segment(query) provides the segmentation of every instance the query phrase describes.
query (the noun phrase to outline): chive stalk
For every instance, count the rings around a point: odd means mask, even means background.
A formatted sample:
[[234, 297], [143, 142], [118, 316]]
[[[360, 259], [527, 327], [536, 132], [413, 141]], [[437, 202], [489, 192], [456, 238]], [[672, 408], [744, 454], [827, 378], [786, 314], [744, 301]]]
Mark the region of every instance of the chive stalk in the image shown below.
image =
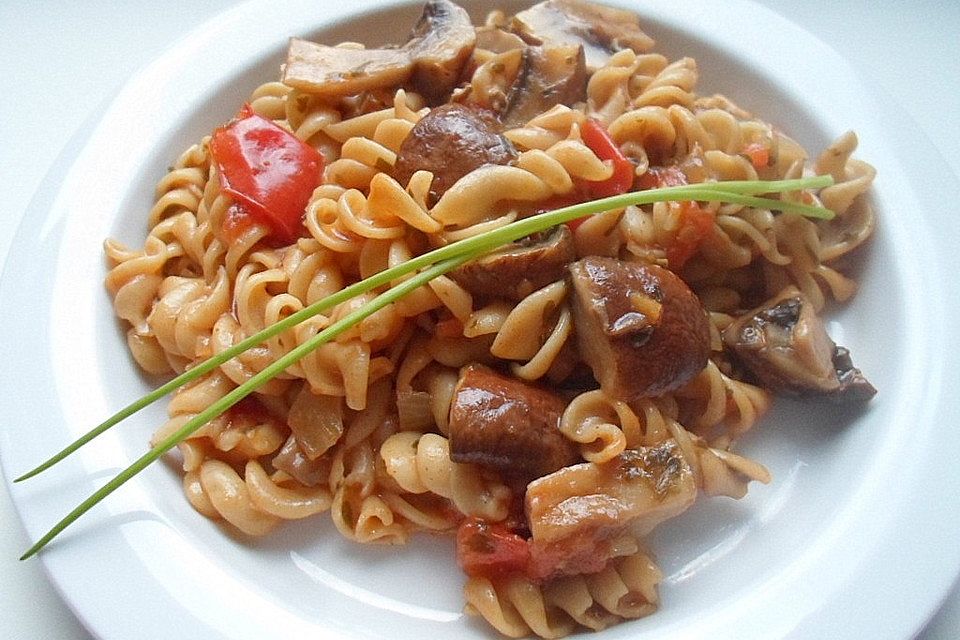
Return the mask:
[[165, 438], [95, 492], [56, 524], [20, 557], [22, 561], [35, 554], [75, 520], [149, 465], [211, 420], [218, 416], [321, 345], [327, 343], [377, 311], [398, 300], [408, 293], [474, 257], [472, 253], [442, 261], [381, 294], [323, 330], [272, 363], [199, 413], [176, 431]]
[[829, 186], [833, 181], [829, 175], [816, 177], [774, 181], [730, 181], [675, 186], [628, 193], [565, 207], [526, 218], [477, 236], [458, 241], [424, 254], [351, 285], [334, 294], [298, 311], [216, 355], [194, 366], [123, 408], [38, 466], [16, 478], [14, 482], [26, 480], [48, 469], [112, 427], [180, 387], [198, 378], [244, 352], [318, 314], [352, 298], [385, 285], [413, 271], [463, 252], [471, 252], [482, 246], [492, 245], [491, 249], [552, 226], [590, 215], [631, 205], [641, 205], [668, 200], [720, 201], [793, 213], [828, 220], [834, 214], [825, 208], [778, 200], [759, 198], [755, 194], [771, 193]]
[[193, 381], [236, 356], [320, 313], [357, 296], [389, 284], [419, 269], [423, 270], [384, 292], [275, 361], [241, 385], [208, 407], [121, 472], [62, 519], [21, 556], [21, 560], [31, 557], [80, 516], [187, 437], [309, 353], [355, 325], [368, 316], [455, 267], [496, 248], [545, 229], [591, 215], [632, 205], [643, 205], [666, 201], [692, 201], [732, 203], [802, 215], [813, 218], [830, 219], [834, 214], [826, 208], [762, 197], [766, 194], [825, 187], [833, 183], [831, 176], [773, 181], [729, 181], [675, 186], [627, 193], [573, 205], [521, 219], [497, 229], [452, 243], [413, 258], [400, 265], [387, 269], [308, 306], [193, 367], [127, 406], [38, 466], [13, 481], [18, 482], [34, 476], [51, 467], [115, 425], [183, 385]]

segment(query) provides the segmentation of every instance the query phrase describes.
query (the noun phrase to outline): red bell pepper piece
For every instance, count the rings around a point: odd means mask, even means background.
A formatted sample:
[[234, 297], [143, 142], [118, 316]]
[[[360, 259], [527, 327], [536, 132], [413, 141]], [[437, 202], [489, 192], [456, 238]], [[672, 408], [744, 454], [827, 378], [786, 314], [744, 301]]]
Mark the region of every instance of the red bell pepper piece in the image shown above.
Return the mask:
[[[622, 194], [630, 190], [634, 180], [634, 166], [630, 160], [626, 158], [601, 124], [595, 120], [589, 118], [581, 127], [581, 136], [585, 145], [589, 147], [597, 157], [604, 161], [610, 161], [613, 166], [613, 175], [608, 180], [596, 181], [576, 180], [574, 192], [554, 197], [546, 201], [538, 208], [538, 212], [548, 211], [578, 203], [600, 198]], [[588, 216], [565, 223], [574, 231]]]
[[312, 192], [321, 182], [324, 160], [321, 154], [285, 129], [254, 113], [250, 105], [245, 105], [236, 118], [226, 125], [215, 130], [210, 143], [211, 154], [220, 174], [223, 190], [232, 196], [241, 209], [258, 221], [267, 225], [278, 240], [291, 242], [301, 235], [303, 214]]
[[612, 162], [614, 171], [612, 177], [606, 180], [593, 182], [585, 182], [582, 187], [591, 198], [599, 198], [622, 194], [630, 190], [633, 185], [634, 177], [634, 165], [621, 151], [604, 127], [597, 120], [589, 119], [581, 127], [581, 136], [585, 144], [602, 160]]

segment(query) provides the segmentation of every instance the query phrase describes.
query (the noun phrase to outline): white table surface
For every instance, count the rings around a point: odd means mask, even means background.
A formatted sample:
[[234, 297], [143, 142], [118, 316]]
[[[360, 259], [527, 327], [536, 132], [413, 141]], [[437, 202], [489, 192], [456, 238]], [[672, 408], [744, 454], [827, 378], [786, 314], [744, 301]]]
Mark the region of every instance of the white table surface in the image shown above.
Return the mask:
[[[32, 3], [0, 0], [0, 217], [0, 265], [5, 260], [11, 238], [33, 194], [63, 149], [132, 73], [159, 55], [183, 34], [233, 4], [235, 0], [166, 0], [162, 2], [90, 0], [80, 3], [56, 0]], [[906, 3], [889, 0], [852, 0], [840, 3], [817, 0], [761, 0], [830, 44], [857, 68], [874, 80], [919, 123], [958, 176], [960, 169], [960, 1], [924, 0]], [[17, 558], [29, 545], [4, 486], [0, 491], [0, 638], [11, 640], [42, 638], [86, 640], [90, 638], [48, 580], [40, 561], [17, 562]], [[922, 640], [950, 640], [960, 637], [960, 589], [955, 585], [945, 604], [918, 636]]]

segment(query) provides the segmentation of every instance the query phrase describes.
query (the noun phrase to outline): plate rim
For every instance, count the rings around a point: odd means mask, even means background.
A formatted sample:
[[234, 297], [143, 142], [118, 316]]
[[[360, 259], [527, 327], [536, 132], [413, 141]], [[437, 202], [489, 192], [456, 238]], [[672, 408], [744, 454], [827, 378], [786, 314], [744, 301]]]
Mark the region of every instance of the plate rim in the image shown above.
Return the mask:
[[[219, 15], [189, 35], [176, 46], [189, 50], [192, 47], [199, 47], [210, 37], [209, 28], [212, 23], [219, 22], [222, 29], [225, 22], [241, 19], [254, 15], [263, 8], [274, 4], [259, 0], [255, 0], [229, 10], [223, 14]], [[78, 158], [83, 158], [91, 140], [102, 134], [102, 128], [117, 108], [117, 104], [130, 95], [131, 87], [142, 86], [157, 74], [160, 68], [170, 64], [168, 57], [170, 49], [166, 53], [162, 53], [157, 60], [142, 71], [121, 90], [103, 118], [101, 124], [85, 143], [84, 150], [78, 153]], [[52, 553], [50, 557], [41, 558], [51, 581], [64, 596], [64, 599], [92, 631], [97, 631], [92, 625], [100, 624], [100, 621], [90, 619], [84, 612], [73, 607], [78, 598], [71, 598], [71, 589], [75, 589], [77, 585], [72, 585], [70, 590], [63, 582], [62, 573], [54, 570], [58, 563], [63, 562], [64, 553]], [[397, 4], [395, 3], [380, 3], [366, 0], [362, 0], [350, 11], [358, 13], [369, 10], [383, 4]], [[765, 12], [786, 23], [786, 21], [763, 7], [746, 2], [738, 2], [734, 5], [741, 8], [749, 6], [751, 10]], [[8, 277], [8, 272], [13, 272], [17, 267], [11, 268], [16, 251], [15, 246], [11, 246], [4, 272], [4, 282]], [[8, 464], [9, 447], [5, 446], [0, 449], [0, 455], [3, 459], [5, 474], [11, 473], [12, 465]], [[25, 220], [20, 226], [15, 237], [15, 242], [30, 234]], [[11, 490], [11, 494], [16, 510], [22, 514], [20, 492]], [[39, 525], [35, 523], [29, 524], [25, 523], [28, 531], [35, 533]], [[264, 51], [273, 47], [275, 43], [264, 43], [258, 49]], [[788, 23], [811, 38], [816, 38], [792, 23]], [[955, 564], [949, 582], [952, 582], [959, 567]], [[53, 198], [54, 202], [60, 198], [65, 187], [61, 187], [61, 191]], [[937, 601], [931, 603], [928, 613], [934, 610]], [[653, 2], [654, 7], [666, 6], [661, 2]], [[290, 2], [294, 5], [307, 5], [307, 2]], [[620, 2], [616, 4], [629, 6], [631, 3]], [[834, 52], [836, 58], [841, 59], [839, 55]], [[7, 291], [0, 287], [0, 292]], [[415, 4], [413, 1], [404, 4]]]

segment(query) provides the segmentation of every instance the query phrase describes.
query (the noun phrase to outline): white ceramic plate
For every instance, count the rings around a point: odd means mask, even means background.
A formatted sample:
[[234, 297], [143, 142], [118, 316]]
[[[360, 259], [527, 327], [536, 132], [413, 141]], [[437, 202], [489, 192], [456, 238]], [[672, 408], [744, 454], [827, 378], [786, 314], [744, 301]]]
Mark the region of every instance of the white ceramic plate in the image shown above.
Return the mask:
[[[693, 6], [654, 0], [634, 6], [667, 56], [693, 55], [700, 65], [702, 93], [721, 92], [776, 124], [814, 151], [851, 127], [861, 136], [859, 156], [877, 165], [879, 178], [871, 196], [882, 218], [878, 234], [864, 257], [861, 293], [830, 325], [880, 392], [864, 413], [840, 413], [832, 407], [781, 402], [742, 448], [768, 465], [776, 480], [769, 486], [753, 486], [747, 499], [702, 501], [688, 514], [661, 527], [650, 542], [666, 573], [661, 610], [652, 617], [608, 629], [603, 638], [705, 637], [718, 638], [906, 638], [916, 631], [943, 596], [960, 566], [960, 545], [956, 544], [960, 506], [958, 383], [948, 376], [949, 357], [960, 350], [950, 319], [960, 300], [955, 280], [957, 233], [946, 224], [958, 187], [911, 124], [862, 83], [832, 50], [786, 20], [743, 0]], [[39, 194], [12, 246], [0, 291], [0, 335], [8, 336], [0, 387], [0, 449], [7, 482], [152, 386], [131, 363], [102, 282], [105, 269], [100, 242], [109, 235], [139, 245], [155, 182], [178, 153], [231, 115], [256, 84], [275, 76], [289, 35], [388, 42], [402, 39], [419, 9], [416, 5], [371, 17], [383, 3], [356, 0], [347, 14], [315, 0], [253, 1], [204, 26], [136, 77], [118, 96], [60, 181]], [[288, 526], [269, 538], [251, 543], [233, 538], [191, 510], [183, 498], [177, 469], [163, 463], [149, 469], [75, 524], [42, 554], [41, 560], [68, 602], [91, 632], [106, 639], [172, 633], [181, 638], [349, 637], [354, 638], [490, 637], [493, 631], [462, 614], [461, 578], [449, 540], [419, 535], [407, 548], [360, 547], [343, 541], [324, 517]], [[161, 402], [46, 474], [11, 489], [29, 535], [36, 540], [57, 519], [144, 451], [149, 434], [165, 415]]]

